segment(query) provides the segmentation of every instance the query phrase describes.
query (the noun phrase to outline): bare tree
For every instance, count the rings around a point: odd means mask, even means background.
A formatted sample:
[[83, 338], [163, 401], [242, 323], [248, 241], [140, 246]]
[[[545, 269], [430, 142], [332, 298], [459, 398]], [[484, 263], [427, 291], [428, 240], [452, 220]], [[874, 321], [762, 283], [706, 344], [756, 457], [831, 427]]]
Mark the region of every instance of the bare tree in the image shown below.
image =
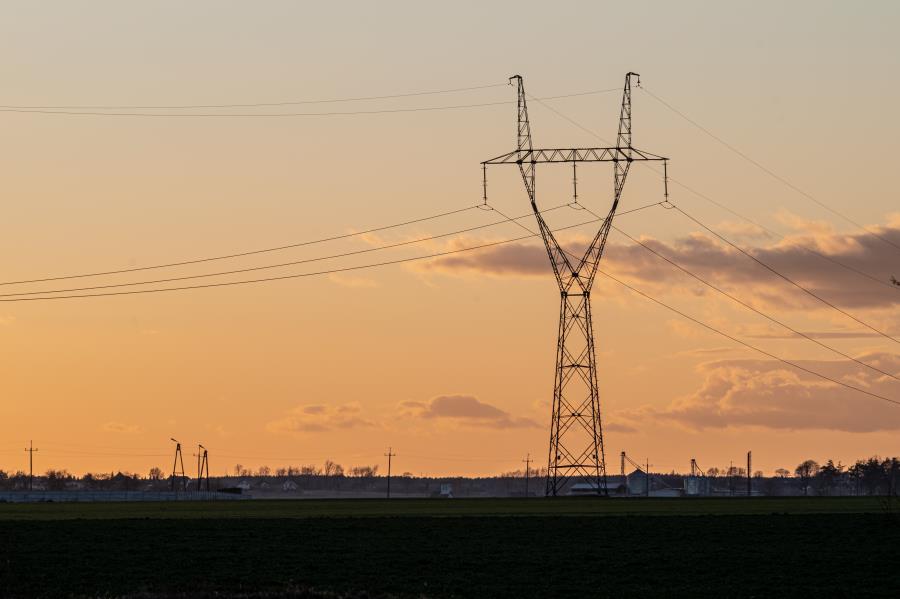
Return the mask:
[[377, 474], [378, 470], [378, 465], [372, 466], [365, 465], [363, 466], [355, 466], [351, 468], [349, 472], [351, 477], [359, 477], [368, 478], [373, 477]]
[[149, 480], [154, 481], [158, 481], [163, 479], [164, 475], [162, 471], [159, 467], [154, 467], [150, 469], [148, 476]]
[[790, 475], [790, 471], [786, 469], [782, 468], [779, 468], [775, 470], [775, 472], [776, 476], [783, 479], [789, 477]]
[[817, 475], [820, 469], [819, 464], [813, 460], [806, 460], [797, 466], [794, 473], [801, 479], [803, 487], [803, 494], [808, 496], [809, 480]]

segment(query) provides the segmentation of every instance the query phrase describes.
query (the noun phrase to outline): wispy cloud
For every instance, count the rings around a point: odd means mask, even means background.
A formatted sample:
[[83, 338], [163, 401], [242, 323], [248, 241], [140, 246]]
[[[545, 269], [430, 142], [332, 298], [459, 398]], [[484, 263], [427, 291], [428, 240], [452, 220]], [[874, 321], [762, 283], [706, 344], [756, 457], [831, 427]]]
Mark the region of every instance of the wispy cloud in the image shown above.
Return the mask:
[[407, 416], [429, 420], [434, 419], [447, 420], [472, 426], [501, 429], [539, 427], [533, 419], [522, 417], [516, 417], [490, 404], [483, 402], [471, 395], [441, 395], [424, 402], [412, 401], [401, 402], [400, 407], [401, 413]]
[[118, 422], [107, 422], [102, 427], [103, 431], [126, 434], [134, 434], [140, 432], [140, 428], [136, 425], [132, 424], [126, 424]]
[[[712, 361], [699, 367], [705, 378], [701, 387], [691, 395], [678, 399], [665, 408], [645, 408], [616, 415], [634, 422], [650, 420], [675, 422], [694, 429], [741, 427], [758, 427], [780, 430], [818, 429], [860, 433], [900, 429], [900, 406], [869, 397], [772, 360], [735, 360]], [[874, 375], [860, 365], [846, 361], [801, 361], [801, 365], [824, 374], [834, 379], [857, 386], [889, 398], [900, 400], [900, 382], [882, 375]], [[859, 358], [885, 371], [900, 375], [900, 354], [872, 353]]]
[[364, 427], [374, 427], [376, 423], [362, 416], [362, 407], [357, 403], [346, 403], [335, 406], [321, 404], [301, 405], [292, 409], [283, 417], [267, 423], [266, 428], [269, 432], [288, 433], [310, 433], [323, 432], [338, 429], [348, 429]]
[[[877, 237], [881, 237], [900, 245], [900, 227], [892, 220], [889, 224], [871, 228], [877, 236], [870, 233], [847, 234], [836, 231], [827, 224], [810, 222], [782, 215], [793, 231], [778, 243], [749, 248], [753, 255], [827, 299], [846, 308], [866, 308], [890, 310], [900, 306], [900, 292], [866, 279], [805, 249], [810, 248], [848, 266], [871, 274], [887, 283], [898, 269], [895, 249]], [[733, 248], [706, 234], [695, 233], [667, 242], [648, 237], [640, 238], [643, 243], [687, 269], [756, 304], [796, 310], [825, 309], [817, 301], [789, 285]], [[477, 274], [504, 277], [552, 277], [545, 250], [537, 242], [523, 241], [445, 257], [417, 265], [418, 270], [457, 275]], [[607, 247], [604, 268], [627, 279], [645, 284], [646, 288], [662, 293], [707, 294], [707, 289], [636, 244], [616, 242]], [[564, 246], [577, 255], [583, 244], [570, 243]], [[752, 231], [745, 231], [740, 236], [747, 237]]]

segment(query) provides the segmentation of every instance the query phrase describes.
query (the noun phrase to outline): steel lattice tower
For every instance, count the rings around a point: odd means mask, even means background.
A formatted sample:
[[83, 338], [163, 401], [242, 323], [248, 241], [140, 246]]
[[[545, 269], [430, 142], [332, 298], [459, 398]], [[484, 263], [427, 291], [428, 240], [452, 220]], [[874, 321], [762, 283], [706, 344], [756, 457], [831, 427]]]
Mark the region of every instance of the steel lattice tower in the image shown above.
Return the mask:
[[[569, 481], [578, 480], [593, 483], [598, 494], [607, 494], [605, 458], [599, 397], [594, 338], [591, 314], [590, 293], [631, 164], [635, 161], [664, 161], [668, 159], [632, 147], [631, 80], [638, 74], [629, 72], [625, 79], [616, 146], [604, 148], [533, 149], [523, 78], [517, 74], [509, 79], [517, 88], [517, 150], [482, 163], [486, 186], [486, 172], [489, 165], [517, 165], [520, 173], [561, 294], [555, 377], [551, 419], [546, 496], [559, 495]], [[542, 163], [576, 164], [585, 162], [613, 162], [614, 173], [612, 206], [583, 256], [579, 258], [568, 253], [563, 249], [542, 216], [536, 201], [535, 177], [536, 165]]]

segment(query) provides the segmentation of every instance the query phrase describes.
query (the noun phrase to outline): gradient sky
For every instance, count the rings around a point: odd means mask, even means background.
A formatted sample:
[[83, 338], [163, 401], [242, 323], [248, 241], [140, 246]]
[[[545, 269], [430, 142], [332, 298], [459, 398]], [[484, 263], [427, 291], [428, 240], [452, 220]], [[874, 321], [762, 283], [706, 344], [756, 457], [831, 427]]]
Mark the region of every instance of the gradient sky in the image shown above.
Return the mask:
[[[25, 469], [27, 440], [35, 440], [37, 469], [145, 471], [169, 465], [170, 437], [210, 448], [212, 471], [312, 463], [383, 464], [387, 446], [394, 446], [396, 471], [431, 474], [491, 474], [518, 468], [528, 452], [542, 465], [546, 455], [559, 295], [539, 245], [529, 242], [430, 262], [213, 290], [46, 302], [0, 303], [0, 469]], [[900, 5], [892, 2], [610, 3], [451, 2], [307, 3], [159, 2], [140, 4], [112, 2], [4, 2], [0, 8], [0, 104], [7, 106], [219, 104], [360, 97], [505, 83], [509, 74], [523, 74], [529, 93], [541, 97], [621, 87], [625, 71], [640, 71], [645, 87], [822, 202], [900, 244], [900, 209], [894, 151], [900, 127], [895, 108], [900, 98]], [[515, 149], [514, 89], [495, 89], [377, 101], [279, 107], [276, 112], [375, 110], [510, 101], [482, 108], [355, 116], [267, 118], [152, 118], [0, 113], [2, 180], [0, 270], [3, 281], [142, 266], [315, 239], [471, 206], [481, 199], [480, 161]], [[663, 471], [726, 465], [753, 449], [756, 467], [770, 472], [808, 458], [849, 460], [874, 454], [897, 455], [900, 408], [823, 382], [737, 346], [605, 280], [598, 280], [593, 299], [608, 464], [615, 473], [620, 450]], [[900, 251], [843, 221], [722, 147], [643, 92], [634, 92], [634, 146], [671, 157], [671, 177], [787, 237], [779, 241], [673, 183], [672, 201], [865, 322], [899, 336], [899, 293], [810, 256], [805, 245], [884, 279], [900, 271]], [[853, 356], [900, 374], [898, 345], [807, 299], [709, 236], [677, 212], [654, 208], [620, 218], [617, 225], [759, 308]], [[900, 400], [900, 386], [784, 331], [698, 285], [614, 232], [604, 267], [648, 293], [753, 344], [859, 386]], [[476, 211], [360, 238], [238, 260], [126, 276], [4, 287], [2, 293], [140, 280], [148, 274], [184, 275], [320, 256], [492, 222], [497, 214]], [[271, 271], [277, 275], [363, 264], [518, 236], [522, 230], [504, 225], [429, 244]], [[614, 138], [620, 93], [548, 100], [555, 109], [607, 139]], [[537, 146], [605, 145], [561, 116], [532, 101], [532, 126]], [[529, 210], [515, 170], [493, 169], [489, 200], [508, 215]], [[608, 206], [612, 175], [607, 164], [579, 170], [581, 200], [598, 211]], [[661, 184], [653, 170], [635, 167], [624, 193], [622, 210], [661, 200]], [[570, 201], [568, 169], [539, 170], [539, 202], [547, 207]], [[567, 209], [554, 212], [551, 223], [566, 225], [584, 216]], [[560, 237], [575, 247], [592, 233], [583, 227]]]

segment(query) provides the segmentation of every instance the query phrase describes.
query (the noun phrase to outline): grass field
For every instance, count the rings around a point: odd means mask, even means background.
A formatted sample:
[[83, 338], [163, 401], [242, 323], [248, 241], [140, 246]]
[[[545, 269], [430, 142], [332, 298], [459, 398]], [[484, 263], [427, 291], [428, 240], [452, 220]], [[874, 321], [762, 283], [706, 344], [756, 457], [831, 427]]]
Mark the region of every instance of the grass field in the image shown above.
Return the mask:
[[900, 596], [900, 518], [877, 498], [813, 498], [597, 500], [579, 499], [546, 500], [413, 500], [263, 501], [145, 504], [0, 504], [0, 590], [3, 597], [62, 596], [192, 596], [203, 591], [218, 596], [283, 596], [293, 588], [296, 596], [318, 596], [297, 588], [361, 596], [439, 597], [579, 597], [673, 595], [759, 596]]

